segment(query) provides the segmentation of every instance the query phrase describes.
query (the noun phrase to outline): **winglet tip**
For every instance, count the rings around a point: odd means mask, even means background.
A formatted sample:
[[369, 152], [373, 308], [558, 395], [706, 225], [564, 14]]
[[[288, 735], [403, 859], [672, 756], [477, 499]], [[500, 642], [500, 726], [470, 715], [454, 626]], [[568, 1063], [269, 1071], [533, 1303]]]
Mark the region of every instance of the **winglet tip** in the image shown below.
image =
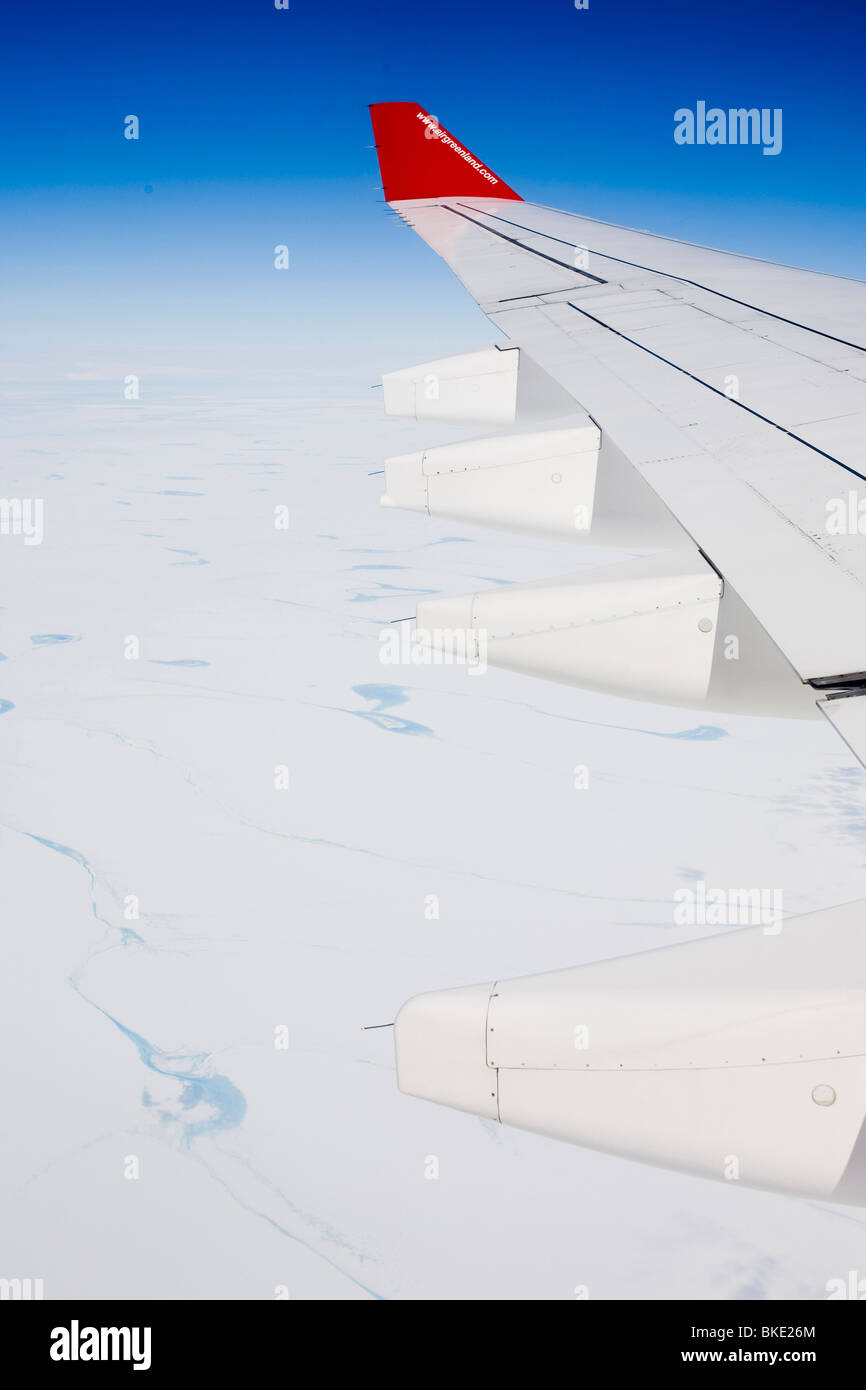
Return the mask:
[[523, 201], [521, 196], [501, 180], [445, 129], [436, 118], [414, 102], [382, 102], [371, 104], [369, 108], [385, 198], [388, 203], [423, 198], [471, 196]]

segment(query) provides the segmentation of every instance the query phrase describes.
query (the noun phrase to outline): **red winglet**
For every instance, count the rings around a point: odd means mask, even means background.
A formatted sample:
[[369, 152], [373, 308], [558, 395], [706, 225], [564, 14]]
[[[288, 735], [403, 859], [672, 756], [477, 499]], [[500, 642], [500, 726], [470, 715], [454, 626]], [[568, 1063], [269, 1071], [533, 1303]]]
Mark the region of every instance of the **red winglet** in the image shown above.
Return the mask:
[[414, 103], [390, 102], [370, 105], [370, 110], [385, 198], [388, 203], [412, 199], [468, 196], [522, 200], [518, 194], [489, 170], [428, 113]]

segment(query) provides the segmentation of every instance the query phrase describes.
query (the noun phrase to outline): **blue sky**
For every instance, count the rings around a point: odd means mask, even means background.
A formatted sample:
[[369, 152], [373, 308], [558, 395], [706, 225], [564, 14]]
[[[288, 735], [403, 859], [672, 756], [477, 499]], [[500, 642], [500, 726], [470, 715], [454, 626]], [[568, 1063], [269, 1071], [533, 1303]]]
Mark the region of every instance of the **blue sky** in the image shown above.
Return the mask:
[[[7, 78], [0, 95], [4, 139], [0, 191], [7, 319], [0, 335], [0, 359], [8, 372], [41, 379], [141, 369], [155, 375], [253, 373], [285, 383], [293, 376], [359, 382], [418, 354], [457, 350], [486, 340], [486, 323], [444, 267], [382, 205], [366, 107], [371, 100], [418, 100], [527, 198], [725, 248], [866, 278], [862, 77], [866, 55], [866, 14], [853, 2], [828, 6], [735, 1], [721, 5], [594, 0], [581, 12], [568, 0], [443, 0], [435, 5], [296, 0], [283, 12], [264, 0], [177, 5], [158, 0], [31, 4], [18, 2], [4, 12]], [[777, 159], [750, 147], [680, 147], [673, 142], [673, 112], [702, 98], [710, 105], [783, 108], [784, 145]], [[272, 247], [289, 244], [292, 270], [275, 272]], [[123, 117], [140, 117], [140, 141], [123, 139]]]

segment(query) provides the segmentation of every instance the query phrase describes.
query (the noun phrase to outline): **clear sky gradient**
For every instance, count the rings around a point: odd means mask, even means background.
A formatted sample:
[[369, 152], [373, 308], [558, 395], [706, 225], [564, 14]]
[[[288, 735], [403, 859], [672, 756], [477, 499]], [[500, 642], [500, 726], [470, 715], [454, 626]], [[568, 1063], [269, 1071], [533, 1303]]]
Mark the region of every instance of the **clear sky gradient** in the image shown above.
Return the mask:
[[[863, 73], [866, 69], [866, 11], [852, 0], [833, 4], [594, 0], [581, 12], [568, 0], [446, 0], [420, 4], [295, 0], [282, 12], [267, 0], [26, 4], [12, 0], [4, 14], [5, 79], [0, 95], [3, 147], [0, 175], [5, 323], [0, 332], [0, 365], [13, 380], [111, 379], [137, 369], [156, 378], [270, 377], [285, 386], [314, 376], [355, 383], [413, 359], [483, 343], [491, 331], [449, 272], [383, 205], [366, 106], [369, 101], [418, 100], [525, 197], [594, 216], [751, 254], [866, 278]], [[697, 103], [783, 109], [783, 150], [773, 159], [753, 147], [682, 147], [673, 142], [674, 110]], [[290, 246], [291, 270], [273, 270], [273, 246]], [[131, 113], [141, 120], [140, 140], [124, 140], [123, 121]]]

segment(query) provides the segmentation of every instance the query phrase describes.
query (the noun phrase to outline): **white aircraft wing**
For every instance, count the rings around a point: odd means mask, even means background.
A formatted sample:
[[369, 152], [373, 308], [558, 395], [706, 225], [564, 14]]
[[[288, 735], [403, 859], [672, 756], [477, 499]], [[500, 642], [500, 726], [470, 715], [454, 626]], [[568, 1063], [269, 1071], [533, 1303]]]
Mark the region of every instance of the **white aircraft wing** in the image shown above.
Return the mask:
[[[707, 249], [528, 204], [418, 106], [398, 102], [371, 108], [386, 200], [453, 269], [506, 342], [388, 375], [383, 382], [388, 413], [498, 425], [499, 433], [387, 460], [385, 503], [417, 511], [652, 552], [567, 577], [419, 604], [418, 629], [432, 647], [465, 633], [465, 650], [516, 670], [615, 693], [681, 704], [828, 718], [861, 761], [866, 761], [866, 560], [863, 485], [866, 481], [866, 284]], [[402, 1006], [395, 1024], [398, 1083], [404, 1092], [538, 1133], [710, 1177], [859, 1204], [866, 1204], [866, 993], [863, 986], [865, 902], [784, 922], [773, 893], [713, 890], [713, 922], [746, 930], [575, 969], [422, 994]]]
[[866, 320], [866, 283], [714, 250], [526, 203], [422, 109], [411, 103], [388, 103], [371, 108], [386, 201], [446, 261], [508, 343], [561, 388], [651, 489], [725, 586], [735, 591], [821, 712], [827, 715], [862, 761], [866, 760]]

